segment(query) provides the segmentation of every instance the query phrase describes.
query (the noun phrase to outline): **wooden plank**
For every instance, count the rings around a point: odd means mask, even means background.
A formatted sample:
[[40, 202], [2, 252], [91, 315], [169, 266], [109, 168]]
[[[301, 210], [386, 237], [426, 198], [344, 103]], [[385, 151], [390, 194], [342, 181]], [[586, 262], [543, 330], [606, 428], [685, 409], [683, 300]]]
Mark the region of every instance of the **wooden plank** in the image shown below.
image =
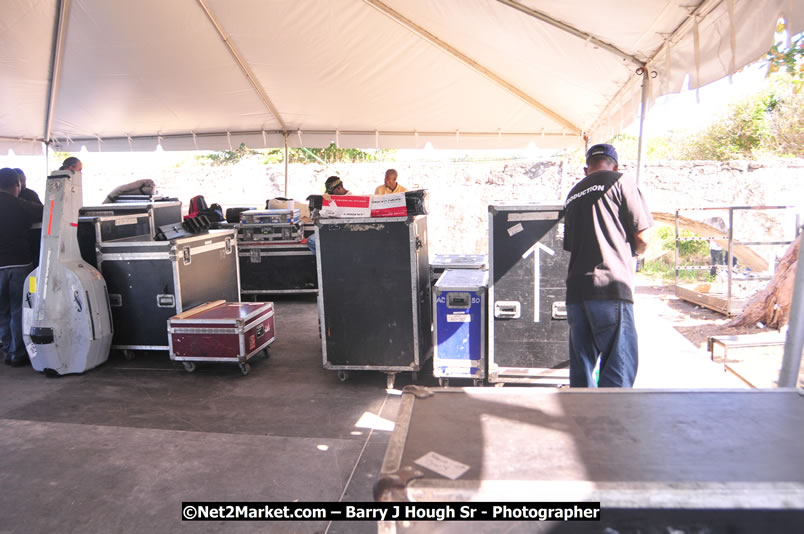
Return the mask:
[[225, 303], [225, 300], [218, 300], [203, 304], [182, 312], [182, 313], [171, 318], [174, 319], [184, 319], [191, 316], [196, 314], [218, 306]]
[[[724, 232], [713, 226], [687, 217], [679, 216], [679, 228], [688, 230], [702, 237], [722, 237], [725, 239], [715, 239], [714, 242], [718, 244], [724, 251], [728, 251], [728, 233]], [[734, 244], [732, 250], [735, 257], [744, 265], [756, 272], [763, 272], [768, 270], [769, 266], [767, 261], [760, 255], [748, 246]], [[666, 224], [673, 227], [675, 226], [675, 215], [667, 213], [653, 212], [652, 215], [655, 222]]]

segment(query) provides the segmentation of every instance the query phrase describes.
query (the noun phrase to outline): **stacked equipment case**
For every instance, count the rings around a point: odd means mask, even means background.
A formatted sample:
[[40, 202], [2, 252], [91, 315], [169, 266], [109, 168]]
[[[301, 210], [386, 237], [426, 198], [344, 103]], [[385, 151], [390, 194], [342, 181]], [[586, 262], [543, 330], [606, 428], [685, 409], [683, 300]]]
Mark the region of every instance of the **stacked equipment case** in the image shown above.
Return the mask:
[[99, 247], [99, 269], [107, 283], [115, 329], [112, 348], [128, 351], [135, 350], [168, 350], [167, 319], [187, 309], [215, 300], [239, 301], [239, 286], [236, 237], [233, 230], [212, 230], [207, 233], [164, 241], [153, 241], [149, 235], [102, 242]]
[[77, 236], [82, 259], [97, 269], [97, 256], [100, 243], [113, 240], [143, 235], [151, 235], [152, 221], [151, 213], [137, 213], [128, 215], [92, 216], [81, 216], [78, 220]]
[[486, 294], [488, 282], [488, 271], [476, 269], [447, 269], [434, 286], [433, 302], [434, 310], [434, 338], [433, 373], [442, 387], [449, 386], [449, 378], [472, 379], [475, 386], [481, 386], [486, 375]]
[[238, 239], [245, 242], [265, 242], [288, 243], [299, 242], [304, 238], [300, 222], [300, 209], [273, 209], [271, 210], [253, 210], [245, 211], [240, 214], [240, 223], [238, 227]]
[[246, 210], [240, 214], [240, 223], [236, 225], [239, 243], [241, 293], [244, 298], [255, 298], [261, 295], [317, 293], [318, 287], [315, 254], [306, 246], [304, 225], [300, 221], [300, 209], [295, 209]]
[[167, 199], [161, 200], [156, 198], [146, 202], [118, 202], [94, 206], [85, 206], [79, 209], [79, 217], [89, 217], [132, 216], [139, 214], [148, 214], [151, 225], [149, 234], [154, 235], [160, 226], [182, 221], [181, 202], [174, 199]]
[[568, 327], [565, 302], [567, 269], [569, 262], [569, 252], [563, 250], [563, 206], [560, 201], [528, 204], [516, 203], [500, 203], [489, 206], [489, 335], [488, 380], [493, 383], [516, 382], [554, 384], [568, 383], [569, 375], [568, 346]]
[[154, 236], [160, 226], [182, 221], [181, 202], [174, 199], [162, 199], [136, 196], [141, 201], [133, 202], [118, 202], [105, 204], [98, 206], [84, 206], [79, 209], [78, 228], [78, 241], [82, 259], [94, 267], [98, 267], [99, 246], [102, 242], [137, 236]]
[[316, 230], [319, 291], [318, 302], [324, 368], [338, 371], [338, 379], [346, 380], [351, 370], [375, 370], [387, 373], [387, 386], [393, 388], [395, 373], [403, 371], [419, 372], [430, 357], [432, 348], [431, 315], [432, 306], [428, 255], [426, 216], [410, 217], [338, 219], [320, 219]]

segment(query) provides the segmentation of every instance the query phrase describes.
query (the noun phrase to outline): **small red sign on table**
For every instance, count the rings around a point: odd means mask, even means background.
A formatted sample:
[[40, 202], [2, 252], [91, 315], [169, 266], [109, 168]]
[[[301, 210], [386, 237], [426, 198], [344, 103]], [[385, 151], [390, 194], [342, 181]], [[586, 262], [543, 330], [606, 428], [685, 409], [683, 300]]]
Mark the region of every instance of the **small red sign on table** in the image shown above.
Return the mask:
[[396, 194], [365, 196], [346, 195], [324, 198], [322, 202], [321, 217], [348, 218], [391, 217], [407, 217], [407, 207], [404, 193], [394, 193]]

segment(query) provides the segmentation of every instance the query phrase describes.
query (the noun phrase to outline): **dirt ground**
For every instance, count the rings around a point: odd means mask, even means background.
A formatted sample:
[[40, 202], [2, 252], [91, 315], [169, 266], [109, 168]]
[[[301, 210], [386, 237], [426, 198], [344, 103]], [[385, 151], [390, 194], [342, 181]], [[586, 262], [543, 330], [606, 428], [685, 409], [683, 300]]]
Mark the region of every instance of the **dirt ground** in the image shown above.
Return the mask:
[[[748, 327], [737, 327], [727, 326], [731, 319], [722, 314], [697, 305], [676, 297], [672, 283], [642, 275], [637, 275], [637, 293], [644, 298], [658, 299], [665, 306], [663, 316], [674, 328], [699, 349], [707, 351], [707, 341], [710, 336], [768, 333], [769, 329], [756, 326]], [[784, 351], [784, 346], [730, 349], [728, 353], [727, 369], [752, 386], [758, 388], [776, 387]], [[716, 350], [715, 361], [723, 363], [723, 353]], [[804, 387], [804, 365], [799, 376], [799, 385]]]

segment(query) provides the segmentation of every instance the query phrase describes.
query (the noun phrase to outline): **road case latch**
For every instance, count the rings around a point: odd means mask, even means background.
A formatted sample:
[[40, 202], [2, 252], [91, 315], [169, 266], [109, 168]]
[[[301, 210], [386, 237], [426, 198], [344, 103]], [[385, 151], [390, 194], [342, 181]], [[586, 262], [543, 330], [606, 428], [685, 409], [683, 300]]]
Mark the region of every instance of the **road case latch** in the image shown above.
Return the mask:
[[110, 307], [122, 307], [122, 296], [121, 294], [113, 293], [108, 294], [109, 302]]
[[225, 238], [225, 251], [227, 255], [232, 253], [233, 249], [231, 239], [232, 238], [229, 237]]
[[156, 297], [157, 303], [158, 308], [175, 308], [175, 300], [174, 295], [170, 294], [158, 294]]
[[567, 320], [567, 315], [566, 302], [562, 301], [557, 301], [552, 303], [552, 318], [560, 320]]
[[251, 249], [250, 252], [250, 259], [251, 263], [259, 263], [261, 262], [261, 258], [260, 249]]
[[521, 314], [521, 306], [519, 301], [495, 301], [494, 314], [495, 318], [516, 319], [520, 318]]
[[191, 264], [191, 251], [190, 247], [184, 247], [182, 250], [182, 256], [184, 265], [188, 265]]

